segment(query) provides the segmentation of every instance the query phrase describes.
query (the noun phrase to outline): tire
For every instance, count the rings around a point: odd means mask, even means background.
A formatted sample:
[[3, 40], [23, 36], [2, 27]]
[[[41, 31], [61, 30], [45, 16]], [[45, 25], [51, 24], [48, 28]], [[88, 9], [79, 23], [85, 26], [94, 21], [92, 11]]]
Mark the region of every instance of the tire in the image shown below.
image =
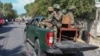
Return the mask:
[[88, 37], [88, 31], [83, 31], [82, 35], [82, 39], [87, 43], [91, 42], [90, 41], [90, 37]]
[[41, 51], [40, 46], [40, 44], [39, 39], [36, 39], [34, 48], [37, 56], [47, 56], [47, 54], [45, 52]]

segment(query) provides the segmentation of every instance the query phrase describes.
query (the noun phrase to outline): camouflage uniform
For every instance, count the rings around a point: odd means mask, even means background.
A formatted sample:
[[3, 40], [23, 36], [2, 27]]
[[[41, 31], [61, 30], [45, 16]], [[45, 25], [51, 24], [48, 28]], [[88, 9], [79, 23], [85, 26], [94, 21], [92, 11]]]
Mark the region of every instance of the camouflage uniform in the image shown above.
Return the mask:
[[54, 4], [53, 9], [54, 7], [53, 17], [52, 21], [54, 29], [54, 33], [55, 39], [57, 39], [58, 29], [62, 26], [61, 22], [62, 14], [63, 14], [60, 10], [60, 6], [58, 4]]
[[68, 16], [72, 17], [71, 18], [71, 23], [73, 26], [74, 22], [74, 16], [72, 12], [68, 12], [67, 15]]
[[51, 21], [53, 17], [53, 13], [54, 11], [53, 7], [48, 7], [48, 18], [46, 18], [50, 21]]
[[54, 12], [53, 7], [48, 7], [48, 17], [44, 20], [43, 21], [41, 24], [42, 24], [46, 27], [45, 28], [49, 29], [52, 28], [53, 25], [52, 25], [51, 21], [53, 17], [53, 10]]
[[53, 20], [52, 20], [54, 24], [54, 26], [59, 27], [57, 28], [61, 27], [61, 19], [63, 14], [60, 10], [60, 6], [58, 4], [54, 4], [53, 8], [54, 6], [53, 18]]
[[70, 16], [71, 18], [71, 24], [73, 28], [75, 23], [73, 12], [74, 14], [74, 12], [76, 8], [75, 6], [71, 6], [69, 9], [69, 13], [68, 11], [67, 16]]

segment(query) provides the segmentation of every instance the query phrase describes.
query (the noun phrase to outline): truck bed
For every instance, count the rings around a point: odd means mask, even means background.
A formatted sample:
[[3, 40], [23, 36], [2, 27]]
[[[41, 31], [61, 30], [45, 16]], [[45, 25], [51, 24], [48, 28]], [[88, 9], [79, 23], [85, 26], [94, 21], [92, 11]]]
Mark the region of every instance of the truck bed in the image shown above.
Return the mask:
[[84, 51], [96, 49], [99, 47], [85, 43], [81, 43], [68, 40], [65, 40], [59, 43], [55, 43], [55, 47], [56, 47], [63, 51], [63, 52], [70, 53], [75, 52]]

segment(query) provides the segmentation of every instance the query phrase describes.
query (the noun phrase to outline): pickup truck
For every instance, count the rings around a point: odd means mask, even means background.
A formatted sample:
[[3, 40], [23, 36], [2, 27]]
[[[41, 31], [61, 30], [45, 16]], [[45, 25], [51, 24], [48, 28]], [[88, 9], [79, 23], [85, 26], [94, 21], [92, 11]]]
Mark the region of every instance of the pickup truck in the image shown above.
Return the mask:
[[34, 48], [37, 55], [38, 56], [45, 56], [49, 53], [50, 54], [66, 54], [70, 53], [74, 54], [84, 51], [93, 50], [99, 48], [96, 46], [85, 43], [76, 42], [65, 38], [65, 40], [64, 38], [61, 42], [57, 42], [55, 41], [56, 39], [54, 37], [54, 33], [52, 29], [47, 29], [44, 27], [39, 26], [38, 23], [39, 22], [40, 22], [44, 19], [46, 18], [42, 16], [37, 16], [28, 23], [26, 23], [26, 26], [24, 32], [25, 30], [26, 39], [25, 37], [25, 42], [29, 42], [33, 47]]

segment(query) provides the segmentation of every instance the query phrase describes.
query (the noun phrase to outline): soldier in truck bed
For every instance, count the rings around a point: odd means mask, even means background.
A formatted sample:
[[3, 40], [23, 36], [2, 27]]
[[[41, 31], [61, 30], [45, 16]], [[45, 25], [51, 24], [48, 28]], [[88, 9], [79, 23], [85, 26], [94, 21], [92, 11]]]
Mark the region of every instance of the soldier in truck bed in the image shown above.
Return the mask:
[[58, 27], [57, 28], [61, 27], [62, 24], [61, 23], [62, 15], [64, 14], [59, 10], [61, 9], [59, 4], [54, 4], [53, 7], [54, 8], [53, 17], [52, 21], [54, 26]]
[[74, 28], [75, 24], [74, 15], [74, 13], [76, 9], [76, 7], [74, 6], [70, 6], [69, 11], [67, 14], [67, 16], [70, 16], [71, 18], [71, 24]]
[[[48, 15], [47, 19], [43, 20], [44, 22], [48, 22], [52, 24], [52, 26], [50, 27], [56, 26], [57, 28], [61, 27], [62, 24], [61, 23], [62, 14], [63, 14], [60, 10], [60, 5], [56, 4], [54, 4], [53, 7], [48, 7]], [[44, 23], [47, 25], [49, 24]], [[48, 27], [49, 27], [49, 26], [48, 25]]]
[[48, 7], [48, 17], [47, 18], [43, 20], [42, 24], [48, 29], [49, 27], [49, 29], [53, 27], [53, 24], [51, 22], [53, 17], [53, 13], [54, 11], [53, 7], [49, 6], [51, 7]]
[[44, 24], [46, 27], [46, 28], [50, 28], [48, 29], [52, 28], [54, 30], [55, 36], [56, 37], [57, 37], [57, 33], [59, 26], [60, 28], [62, 24], [61, 23], [61, 19], [63, 14], [60, 10], [60, 5], [58, 4], [54, 4], [53, 7], [48, 7], [48, 15], [47, 19], [43, 20]]

